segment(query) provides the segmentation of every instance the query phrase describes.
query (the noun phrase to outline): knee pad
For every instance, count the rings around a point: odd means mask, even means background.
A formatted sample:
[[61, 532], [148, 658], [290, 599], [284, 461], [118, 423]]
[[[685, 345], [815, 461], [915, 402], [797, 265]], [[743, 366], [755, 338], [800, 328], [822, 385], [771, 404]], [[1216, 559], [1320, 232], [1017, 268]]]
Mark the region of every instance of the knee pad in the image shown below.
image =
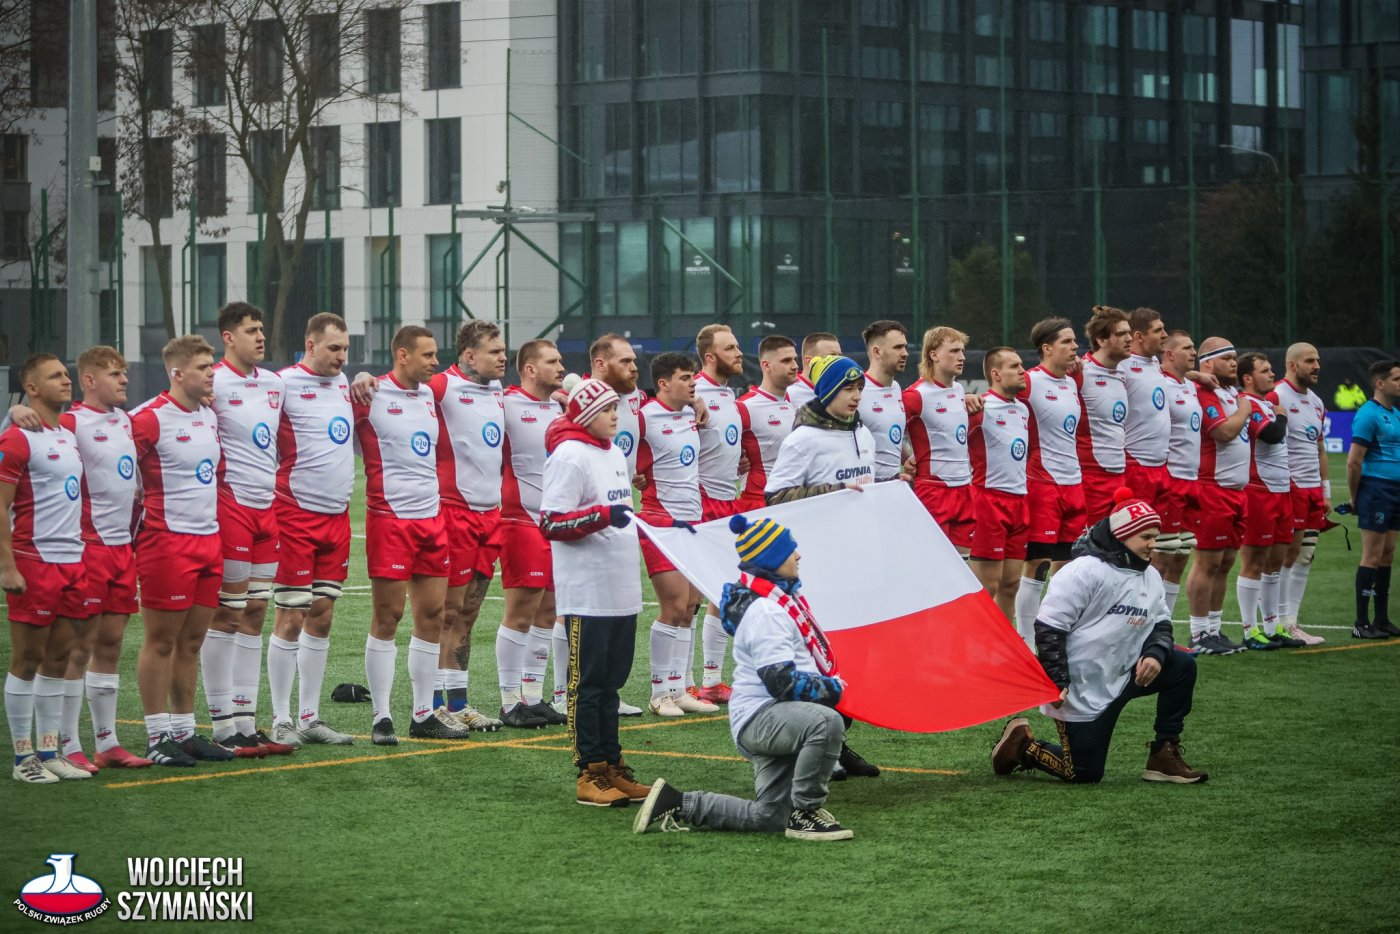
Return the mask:
[[1319, 531], [1310, 529], [1304, 531], [1297, 564], [1298, 563], [1306, 566], [1311, 564], [1315, 556], [1316, 546], [1319, 539]]
[[276, 576], [278, 567], [278, 563], [274, 561], [269, 563], [255, 563], [250, 566], [249, 578], [254, 581], [265, 582], [270, 582], [274, 580]]
[[1159, 536], [1156, 541], [1153, 548], [1153, 552], [1169, 556], [1173, 556], [1180, 553], [1180, 534], [1165, 534]]
[[1182, 531], [1178, 537], [1178, 554], [1185, 555], [1189, 554], [1198, 547], [1197, 539], [1194, 533], [1189, 531]]
[[306, 610], [312, 604], [312, 593], [310, 588], [279, 585], [274, 585], [272, 589], [274, 602], [278, 609], [299, 610]]
[[250, 579], [252, 567], [251, 562], [229, 559], [225, 559], [223, 563], [223, 582], [241, 583]]
[[218, 600], [220, 607], [235, 611], [240, 611], [245, 610], [248, 602], [249, 592], [230, 593], [221, 589], [218, 593]]
[[271, 583], [266, 581], [251, 581], [246, 594], [248, 601], [257, 601], [268, 602], [272, 600], [273, 594], [273, 588]]
[[315, 598], [327, 598], [333, 601], [337, 600], [342, 596], [343, 590], [341, 582], [317, 580], [313, 585], [312, 592]]

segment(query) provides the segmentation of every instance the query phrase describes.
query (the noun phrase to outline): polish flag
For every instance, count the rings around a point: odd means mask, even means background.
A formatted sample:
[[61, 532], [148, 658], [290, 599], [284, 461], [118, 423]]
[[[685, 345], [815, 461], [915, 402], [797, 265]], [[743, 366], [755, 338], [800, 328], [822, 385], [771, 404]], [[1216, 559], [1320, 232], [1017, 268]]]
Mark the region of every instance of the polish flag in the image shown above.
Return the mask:
[[[906, 483], [893, 482], [873, 484], [860, 491], [848, 490], [749, 512], [751, 521], [766, 515], [790, 529], [797, 543], [803, 594], [828, 638], [847, 687], [839, 709], [855, 719], [886, 728], [912, 732], [939, 732], [959, 729], [1010, 715], [1058, 699], [1059, 691]], [[680, 528], [655, 528], [638, 519], [639, 527], [706, 597], [717, 602], [724, 584], [738, 579], [737, 556], [727, 518], [695, 525], [696, 535]]]

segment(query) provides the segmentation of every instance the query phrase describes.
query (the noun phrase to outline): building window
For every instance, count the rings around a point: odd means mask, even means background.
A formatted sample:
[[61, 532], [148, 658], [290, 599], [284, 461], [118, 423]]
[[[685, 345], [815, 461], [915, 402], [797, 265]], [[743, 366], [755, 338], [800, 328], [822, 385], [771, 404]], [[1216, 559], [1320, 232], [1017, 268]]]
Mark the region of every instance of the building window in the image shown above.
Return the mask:
[[578, 22], [577, 76], [579, 81], [596, 81], [630, 76], [632, 65], [632, 42], [628, 40], [632, 33], [629, 15], [631, 5], [609, 0], [579, 0], [573, 5], [577, 12]]
[[426, 4], [427, 52], [427, 89], [434, 89], [460, 87], [461, 77], [460, 2]]
[[226, 212], [226, 140], [223, 134], [203, 134], [196, 137], [196, 195], [200, 217], [221, 216]]
[[710, 21], [710, 34], [711, 70], [717, 72], [742, 71], [753, 68], [757, 63], [756, 47], [759, 34], [757, 24], [761, 0], [714, 0]]
[[1119, 94], [1119, 61], [1120, 55], [1119, 8], [1095, 5], [1084, 8], [1083, 31], [1084, 48], [1083, 53], [1084, 89], [1086, 93]]
[[904, 103], [866, 100], [862, 103], [860, 151], [861, 189], [864, 194], [896, 195], [908, 192], [908, 133], [905, 128]]
[[338, 15], [332, 13], [307, 16], [309, 80], [310, 90], [317, 98], [334, 98], [339, 94], [340, 71], [340, 25]]
[[802, 188], [807, 191], [824, 192], [825, 178], [829, 162], [831, 192], [835, 194], [848, 194], [852, 192], [853, 166], [851, 151], [851, 101], [846, 99], [830, 99], [826, 103], [830, 147], [828, 160], [824, 136], [823, 100], [819, 98], [802, 98], [801, 105]]
[[282, 79], [284, 52], [283, 36], [280, 25], [272, 18], [252, 22], [251, 74], [252, 96], [255, 101], [269, 101], [279, 98], [282, 93]]
[[1133, 10], [1132, 15], [1132, 36], [1133, 94], [1138, 97], [1149, 98], [1170, 98], [1168, 47], [1168, 15], [1163, 11]]
[[142, 323], [147, 326], [165, 327], [165, 301], [161, 270], [162, 265], [168, 277], [170, 268], [171, 247], [167, 245], [159, 248], [148, 246], [141, 248], [142, 268]]
[[648, 292], [649, 266], [650, 253], [646, 222], [616, 224], [598, 223], [597, 238], [599, 287], [598, 312], [605, 316], [624, 315], [641, 317], [650, 315], [652, 310]]
[[846, 75], [850, 73], [850, 27], [849, 22], [850, 8], [846, 0], [804, 0], [798, 5], [799, 23], [799, 53], [801, 70], [808, 73], [821, 74], [823, 70], [823, 35], [825, 34], [825, 53], [827, 73], [833, 75]]
[[115, 109], [117, 52], [116, 35], [116, 0], [97, 0], [97, 57], [98, 111], [110, 111]]
[[145, 106], [150, 109], [161, 109], [170, 107], [173, 100], [173, 32], [167, 29], [143, 31], [141, 38], [142, 75], [144, 79], [143, 93]]
[[1301, 42], [1301, 28], [1296, 25], [1276, 24], [1278, 106], [1288, 108], [1300, 109], [1304, 105], [1301, 90], [1302, 69]]
[[5, 134], [0, 145], [0, 180], [7, 182], [28, 182], [27, 166], [28, 137], [24, 134]]
[[173, 216], [173, 139], [168, 136], [147, 139], [143, 153], [143, 212], [147, 218], [168, 217]]
[[766, 95], [757, 98], [761, 123], [761, 134], [764, 144], [760, 147], [761, 169], [761, 189], [771, 192], [794, 192], [795, 140], [793, 124], [793, 100], [788, 96]]
[[195, 322], [202, 325], [216, 323], [219, 309], [225, 304], [227, 291], [226, 246], [222, 243], [208, 243], [195, 245]]
[[1182, 29], [1182, 49], [1184, 56], [1185, 99], [1199, 102], [1215, 102], [1217, 98], [1216, 20], [1205, 16], [1186, 14], [1181, 17]]
[[461, 200], [461, 155], [460, 118], [426, 120], [427, 148], [428, 190], [427, 204], [455, 204]]
[[701, 5], [693, 0], [646, 0], [640, 5], [643, 22], [643, 44], [645, 73], [649, 75], [680, 74], [695, 74], [698, 68]]
[[67, 107], [68, 77], [68, 4], [57, 2], [30, 4], [30, 75], [31, 101], [34, 108]]
[[[283, 203], [281, 184], [274, 184], [275, 167], [283, 154], [283, 136], [281, 130], [268, 130], [252, 133], [252, 177], [250, 180], [252, 212], [280, 211]], [[265, 197], [264, 186], [269, 190], [271, 197]]]
[[633, 171], [632, 130], [630, 105], [626, 103], [585, 105], [576, 109], [578, 136], [583, 146], [582, 154], [588, 162], [581, 168], [582, 176], [581, 192], [583, 197], [592, 198], [631, 194]]
[[28, 212], [23, 210], [3, 211], [3, 229], [0, 233], [3, 237], [0, 243], [4, 251], [0, 256], [4, 261], [23, 261], [29, 259], [28, 227]]
[[715, 268], [715, 223], [713, 218], [694, 218], [680, 220], [678, 225], [685, 239], [669, 228], [662, 231], [665, 294], [669, 302], [671, 315], [714, 315], [716, 311], [716, 285], [720, 277]]
[[919, 0], [917, 16], [918, 20], [917, 47], [919, 80], [956, 83], [961, 81], [961, 47], [959, 14], [960, 5], [942, 0]]
[[643, 141], [642, 154], [645, 171], [646, 193], [677, 193], [698, 191], [699, 147], [695, 101], [652, 101], [642, 106]]
[[[117, 209], [117, 196], [114, 184], [107, 184], [98, 188], [99, 261], [110, 262], [114, 261], [118, 247], [116, 231]], [[113, 137], [99, 136], [97, 142], [97, 151], [103, 167], [100, 176], [103, 181], [111, 182], [116, 179], [116, 141]]]
[[372, 94], [397, 93], [400, 89], [401, 56], [400, 49], [401, 23], [400, 12], [397, 8], [368, 10], [366, 14], [368, 73], [367, 78], [367, 91]]
[[340, 128], [336, 126], [323, 126], [310, 128], [309, 143], [311, 164], [309, 169], [314, 178], [312, 189], [313, 208], [317, 210], [336, 209], [340, 208]]
[[226, 57], [225, 28], [223, 24], [206, 24], [195, 27], [193, 36], [194, 54], [192, 64], [194, 72], [194, 103], [198, 106], [222, 106], [225, 101], [223, 71]]
[[439, 334], [440, 346], [452, 346], [456, 336], [451, 331], [458, 317], [458, 307], [454, 296], [456, 277], [460, 275], [462, 262], [461, 249], [461, 237], [448, 234], [433, 234], [428, 236], [429, 284], [430, 293], [428, 297], [429, 319], [443, 324]]
[[965, 135], [963, 131], [960, 107], [922, 104], [919, 111], [918, 129], [920, 142], [919, 151], [919, 189], [924, 194], [952, 194], [965, 190], [966, 180], [964, 166]]
[[756, 120], [750, 118], [749, 108], [754, 99], [745, 97], [712, 98], [708, 103], [711, 128], [709, 136], [711, 177], [710, 190], [724, 192], [757, 190], [760, 186], [758, 174], [759, 147], [759, 132]]
[[1051, 190], [1068, 188], [1074, 183], [1069, 171], [1070, 161], [1068, 149], [1067, 118], [1064, 113], [1035, 112], [1028, 114], [1028, 183], [1032, 189]]
[[397, 206], [401, 204], [401, 187], [400, 123], [396, 122], [367, 124], [369, 151], [369, 204], [374, 207]]

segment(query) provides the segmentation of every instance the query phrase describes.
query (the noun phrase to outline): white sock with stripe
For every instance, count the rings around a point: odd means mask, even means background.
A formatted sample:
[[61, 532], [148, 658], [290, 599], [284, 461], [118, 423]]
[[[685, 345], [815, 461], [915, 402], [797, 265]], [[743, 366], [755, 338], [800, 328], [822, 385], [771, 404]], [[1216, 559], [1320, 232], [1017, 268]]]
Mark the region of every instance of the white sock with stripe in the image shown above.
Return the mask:
[[85, 677], [86, 692], [93, 729], [96, 752], [105, 752], [119, 745], [116, 729], [116, 716], [119, 675], [114, 673], [102, 673], [89, 671]]
[[38, 736], [37, 749], [41, 759], [53, 758], [58, 752], [58, 738], [61, 730], [64, 690], [64, 679], [36, 674], [33, 684], [34, 712], [35, 729]]
[[4, 704], [16, 762], [33, 753], [34, 682], [21, 679], [13, 673], [7, 673], [4, 689]]
[[64, 679], [62, 725], [60, 737], [61, 751], [65, 756], [82, 752], [78, 729], [79, 720], [83, 698], [83, 679]]
[[680, 683], [680, 672], [676, 664], [678, 656], [676, 644], [679, 637], [677, 627], [665, 623], [658, 619], [650, 627], [649, 650], [651, 681], [651, 698], [655, 699], [675, 689]]
[[1280, 572], [1261, 574], [1260, 583], [1260, 608], [1263, 621], [1265, 634], [1271, 636], [1277, 634], [1279, 627], [1279, 600], [1281, 588]]
[[274, 634], [269, 638], [267, 660], [268, 681], [272, 702], [274, 720], [278, 722], [292, 722], [291, 702], [292, 686], [297, 669], [298, 643], [286, 640]]
[[1017, 631], [1030, 647], [1035, 645], [1034, 624], [1042, 599], [1045, 582], [1022, 575], [1014, 604]]
[[707, 614], [704, 618], [702, 633], [702, 653], [703, 661], [702, 686], [710, 687], [721, 683], [724, 658], [729, 638], [717, 616]]
[[508, 710], [523, 700], [521, 683], [526, 649], [526, 635], [503, 625], [498, 629], [495, 648], [498, 672], [498, 685], [503, 709]]
[[528, 707], [542, 701], [544, 679], [548, 665], [551, 644], [553, 636], [552, 628], [532, 626], [526, 635], [526, 648], [523, 656], [521, 690], [523, 701]]
[[437, 663], [440, 653], [440, 644], [424, 640], [417, 637], [411, 637], [409, 643], [407, 665], [411, 686], [413, 702], [413, 721], [422, 722], [434, 713], [432, 702], [433, 687], [437, 669]]
[[1244, 630], [1247, 638], [1249, 630], [1258, 624], [1261, 585], [1259, 580], [1246, 578], [1239, 576], [1236, 581], [1236, 593], [1241, 613]]
[[[234, 732], [252, 736], [256, 731], [256, 716], [263, 662], [263, 648], [261, 634], [240, 633], [234, 635], [234, 653], [232, 665], [232, 703]], [[290, 690], [288, 690], [288, 700], [286, 706], [290, 706]]]
[[391, 640], [381, 640], [369, 635], [366, 640], [365, 657], [365, 666], [367, 685], [370, 692], [373, 710], [373, 720], [377, 723], [381, 718], [391, 717], [391, 696], [398, 651], [396, 643]]
[[206, 703], [212, 722], [213, 739], [217, 742], [230, 738], [235, 732], [233, 720], [233, 665], [236, 649], [235, 634], [211, 629], [206, 635], [200, 651], [200, 664]]
[[300, 636], [297, 657], [298, 689], [298, 727], [306, 727], [319, 718], [319, 700], [323, 687], [329, 652], [329, 637], [319, 637], [303, 632]]

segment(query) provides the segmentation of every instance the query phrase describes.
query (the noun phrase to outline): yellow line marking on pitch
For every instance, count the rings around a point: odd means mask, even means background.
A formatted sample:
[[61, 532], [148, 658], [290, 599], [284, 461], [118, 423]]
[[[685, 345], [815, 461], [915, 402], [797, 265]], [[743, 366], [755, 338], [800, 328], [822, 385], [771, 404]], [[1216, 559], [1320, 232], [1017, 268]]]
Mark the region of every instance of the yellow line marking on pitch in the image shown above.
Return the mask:
[[436, 754], [461, 750], [488, 748], [484, 745], [458, 744], [453, 747], [434, 748], [377, 755], [294, 763], [275, 766], [228, 771], [206, 772], [162, 778], [113, 783], [101, 786], [110, 789], [118, 789], [234, 777], [292, 770], [337, 766]]
[[1400, 641], [1390, 640], [1386, 641], [1379, 641], [1366, 644], [1360, 644], [1307, 649], [1295, 649], [1290, 653], [1294, 655], [1303, 655], [1376, 648], [1400, 645]]
[[[622, 750], [625, 756], [654, 756], [672, 758], [732, 762], [746, 762], [742, 757], [735, 756], [656, 750]], [[884, 771], [905, 774], [925, 774], [947, 776], [961, 776], [968, 773], [958, 770], [928, 769], [909, 767], [883, 766], [879, 767]], [[543, 751], [571, 752], [570, 747], [554, 747], [539, 745], [518, 747]]]

